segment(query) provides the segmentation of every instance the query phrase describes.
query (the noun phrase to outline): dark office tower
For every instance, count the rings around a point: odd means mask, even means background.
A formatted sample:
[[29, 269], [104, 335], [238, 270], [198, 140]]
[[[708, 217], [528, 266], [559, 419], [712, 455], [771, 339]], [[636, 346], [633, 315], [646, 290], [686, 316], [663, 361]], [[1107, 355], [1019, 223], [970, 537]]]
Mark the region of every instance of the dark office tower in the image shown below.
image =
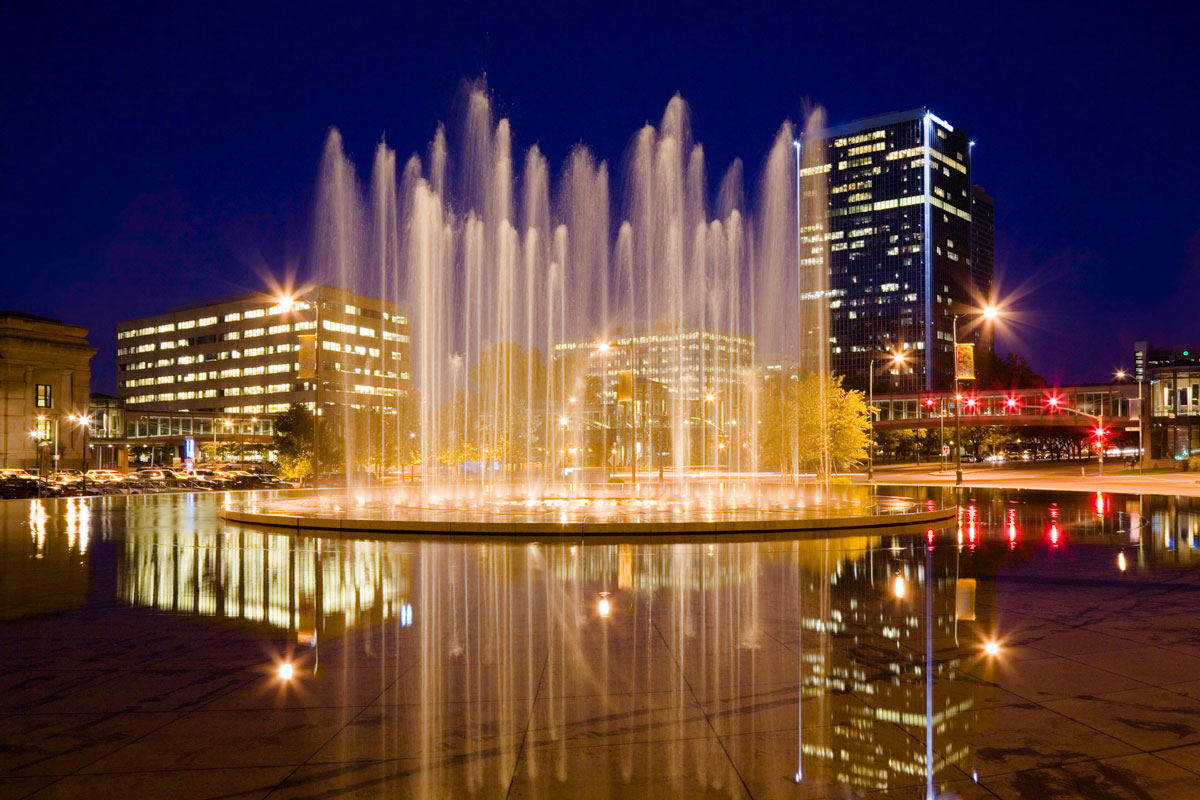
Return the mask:
[[980, 185], [972, 185], [971, 190], [971, 264], [972, 286], [977, 303], [992, 301], [995, 256], [994, 247], [994, 200]]
[[[849, 385], [866, 388], [871, 358], [906, 345], [909, 355], [907, 367], [884, 371], [882, 357], [876, 362], [876, 389], [925, 390], [950, 387], [952, 379], [952, 303], [967, 303], [970, 297], [971, 195], [969, 139], [966, 134], [923, 108], [875, 117], [815, 132], [825, 147], [824, 164], [812, 165], [805, 159], [801, 166], [801, 190], [805, 199], [827, 194], [831, 357], [834, 372], [845, 375]], [[970, 332], [969, 319], [959, 324], [961, 334]]]

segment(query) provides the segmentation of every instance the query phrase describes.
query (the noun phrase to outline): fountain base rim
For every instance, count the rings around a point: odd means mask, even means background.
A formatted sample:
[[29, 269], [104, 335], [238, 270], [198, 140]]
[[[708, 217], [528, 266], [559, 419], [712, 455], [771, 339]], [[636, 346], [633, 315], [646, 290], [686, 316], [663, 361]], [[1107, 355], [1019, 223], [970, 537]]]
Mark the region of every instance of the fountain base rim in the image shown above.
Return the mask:
[[954, 520], [958, 512], [957, 505], [944, 508], [903, 513], [815, 518], [690, 521], [605, 522], [591, 521], [558, 523], [542, 522], [494, 522], [407, 519], [389, 520], [343, 517], [314, 517], [230, 508], [220, 508], [219, 517], [226, 522], [335, 534], [350, 533], [412, 535], [483, 536], [534, 538], [552, 536], [572, 538], [621, 535], [655, 536], [718, 535], [769, 535], [803, 533], [821, 534], [873, 529], [921, 528]]

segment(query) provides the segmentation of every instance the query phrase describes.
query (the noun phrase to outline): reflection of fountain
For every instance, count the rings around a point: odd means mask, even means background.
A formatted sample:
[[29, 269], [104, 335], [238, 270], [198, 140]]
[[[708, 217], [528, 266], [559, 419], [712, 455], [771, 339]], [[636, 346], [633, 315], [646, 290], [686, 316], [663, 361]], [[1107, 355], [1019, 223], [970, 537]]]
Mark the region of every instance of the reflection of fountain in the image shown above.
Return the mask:
[[[411, 367], [420, 395], [416, 416], [423, 467], [422, 491], [436, 495], [452, 485], [518, 483], [525, 494], [556, 493], [553, 447], [578, 385], [578, 366], [565, 359], [546, 360], [562, 341], [611, 341], [621, 335], [640, 343], [631, 357], [663, 366], [664, 408], [653, 430], [663, 431], [663, 457], [678, 475], [697, 465], [694, 450], [721, 447], [707, 424], [693, 434], [692, 420], [708, 418], [694, 398], [704, 392], [710, 409], [742, 415], [740, 431], [757, 418], [754, 377], [716, 336], [684, 341], [684, 331], [726, 331], [754, 337], [760, 350], [777, 356], [802, 373], [828, 368], [826, 207], [819, 153], [793, 151], [795, 132], [790, 122], [781, 127], [763, 169], [758, 210], [747, 208], [741, 162], [734, 161], [710, 199], [705, 153], [692, 136], [689, 110], [681, 97], [671, 99], [658, 127], [647, 125], [634, 136], [625, 166], [620, 205], [612, 204], [609, 168], [581, 144], [569, 155], [560, 180], [552, 183], [550, 164], [535, 144], [518, 167], [508, 120], [495, 120], [490, 99], [481, 87], [468, 89], [464, 116], [456, 138], [439, 128], [424, 159], [413, 156], [398, 173], [395, 152], [379, 145], [367, 192], [360, 192], [337, 130], [329, 132], [321, 165], [312, 262], [318, 277], [411, 306], [414, 365], [378, 364], [381, 375]], [[374, 427], [355, 426], [349, 406], [344, 423], [348, 472], [357, 473]], [[722, 377], [720, 398], [707, 387], [688, 386], [696, 362]], [[791, 444], [821, 451], [819, 475], [829, 477], [828, 435], [815, 444]], [[353, 394], [355, 377], [333, 363], [325, 370]], [[473, 481], [463, 481], [463, 460], [477, 463]], [[757, 470], [755, 454], [735, 460], [751, 473]], [[638, 331], [658, 331], [654, 344], [638, 341]], [[758, 443], [753, 423], [744, 440]], [[598, 402], [609, 404], [607, 384]], [[678, 341], [661, 345], [664, 332]]]

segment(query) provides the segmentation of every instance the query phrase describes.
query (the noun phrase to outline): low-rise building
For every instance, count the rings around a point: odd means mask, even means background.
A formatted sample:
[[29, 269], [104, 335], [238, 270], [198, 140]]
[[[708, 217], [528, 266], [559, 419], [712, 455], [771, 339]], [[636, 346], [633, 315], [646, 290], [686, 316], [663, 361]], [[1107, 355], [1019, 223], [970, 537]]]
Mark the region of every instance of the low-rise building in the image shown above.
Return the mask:
[[407, 315], [398, 305], [329, 286], [314, 286], [292, 297], [252, 293], [176, 308], [168, 312], [119, 323], [117, 337], [117, 393], [129, 409], [150, 407], [173, 412], [203, 411], [244, 415], [280, 413], [296, 402], [311, 409], [320, 404], [385, 410], [396, 407], [410, 391], [410, 327]]
[[0, 466], [29, 469], [81, 468], [86, 460], [87, 444], [86, 420], [89, 408], [90, 359], [97, 352], [88, 342], [86, 329], [53, 319], [12, 311], [0, 311]]
[[1182, 346], [1170, 348], [1155, 348], [1148, 341], [1135, 342], [1135, 378], [1144, 397], [1148, 414], [1145, 447], [1145, 456], [1149, 462], [1166, 464], [1187, 459], [1191, 454], [1200, 453], [1200, 347]]

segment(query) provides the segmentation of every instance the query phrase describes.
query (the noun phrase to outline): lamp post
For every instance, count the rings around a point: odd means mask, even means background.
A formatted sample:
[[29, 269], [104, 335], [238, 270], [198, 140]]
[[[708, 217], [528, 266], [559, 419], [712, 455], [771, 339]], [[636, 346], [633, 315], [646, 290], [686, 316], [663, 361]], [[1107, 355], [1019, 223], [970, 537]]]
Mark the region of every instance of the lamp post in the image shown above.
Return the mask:
[[83, 432], [82, 462], [83, 466], [83, 472], [87, 473], [88, 465], [88, 461], [87, 450], [91, 418], [85, 414], [73, 413], [68, 417], [78, 428], [82, 428]]
[[962, 477], [961, 456], [962, 452], [961, 441], [961, 408], [962, 400], [959, 388], [959, 382], [957, 356], [958, 340], [958, 320], [967, 313], [979, 313], [986, 321], [993, 321], [999, 314], [999, 309], [990, 305], [980, 309], [967, 309], [960, 313], [955, 313], [952, 318], [953, 360], [954, 379], [953, 384], [955, 407], [955, 459], [956, 467], [955, 486], [962, 486]]
[[[1142, 386], [1143, 378], [1140, 372], [1135, 376], [1138, 387], [1138, 441], [1137, 460], [1139, 472], [1144, 471], [1143, 460], [1144, 446], [1143, 437], [1144, 411]], [[1125, 369], [1118, 369], [1115, 374], [1116, 379], [1123, 382], [1127, 380], [1128, 375]]]
[[[873, 457], [876, 446], [875, 435], [875, 413], [873, 403], [873, 380], [877, 356], [873, 356], [869, 361], [869, 394], [868, 407], [871, 426], [870, 431], [867, 478], [869, 482], [873, 479]], [[905, 363], [907, 356], [903, 349], [889, 354], [891, 363], [898, 367]]]

